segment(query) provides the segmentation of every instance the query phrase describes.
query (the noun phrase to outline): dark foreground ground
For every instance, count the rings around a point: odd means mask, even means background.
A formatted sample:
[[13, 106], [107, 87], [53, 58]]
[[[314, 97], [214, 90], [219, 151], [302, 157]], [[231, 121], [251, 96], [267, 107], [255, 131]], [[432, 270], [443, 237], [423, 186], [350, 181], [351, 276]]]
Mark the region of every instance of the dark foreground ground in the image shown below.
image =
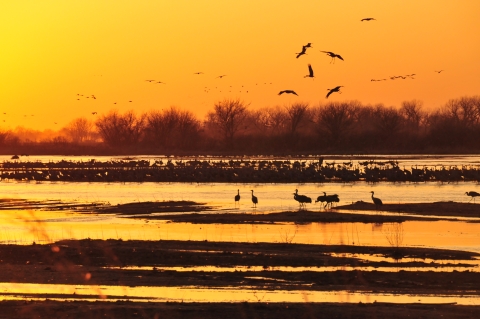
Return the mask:
[[21, 319], [40, 318], [55, 318], [59, 319], [68, 318], [83, 319], [118, 318], [149, 318], [153, 319], [168, 318], [172, 319], [181, 318], [215, 319], [219, 318], [240, 319], [270, 318], [274, 319], [283, 318], [338, 318], [367, 319], [428, 318], [460, 319], [467, 318], [478, 318], [480, 314], [480, 308], [469, 306], [443, 305], [409, 304], [404, 305], [380, 303], [363, 304], [301, 303], [281, 303], [277, 304], [255, 303], [149, 303], [117, 302], [113, 303], [103, 302], [58, 302], [45, 300], [41, 302], [7, 301], [0, 302], [1, 318], [16, 318]]
[[[284, 243], [248, 243], [180, 241], [67, 240], [45, 245], [0, 245], [0, 283], [32, 283], [135, 286], [159, 286], [180, 287], [185, 286], [218, 289], [223, 287], [261, 290], [350, 291], [400, 294], [451, 295], [480, 295], [480, 276], [468, 262], [480, 257], [475, 253], [447, 250], [401, 247], [369, 247], [350, 245], [307, 245], [290, 243], [287, 237]], [[24, 294], [24, 301], [0, 301], [0, 318], [248, 318], [480, 318], [480, 306], [463, 306], [448, 304], [324, 303], [268, 303], [264, 302], [210, 303], [147, 302], [133, 298], [122, 301], [76, 301], [76, 295], [39, 294], [29, 292]], [[327, 216], [351, 215], [334, 212], [311, 212], [305, 211], [274, 214], [222, 214], [202, 213], [183, 215], [183, 222], [200, 218], [202, 222], [242, 223], [292, 221], [311, 222]], [[456, 212], [459, 217], [472, 217], [480, 211], [475, 204], [433, 203], [429, 204], [408, 204], [393, 207], [384, 205], [383, 210], [397, 212], [400, 218], [403, 212], [437, 216], [450, 215]], [[179, 210], [188, 211], [187, 206], [194, 205], [197, 212], [204, 210], [199, 203], [143, 203], [128, 206], [128, 213], [138, 218], [159, 218], [157, 213], [167, 213]], [[292, 272], [273, 269], [280, 266], [302, 267], [387, 267], [394, 271], [369, 271], [325, 268], [325, 271], [310, 271]], [[201, 270], [176, 271], [168, 268], [189, 266], [256, 267], [256, 270], [206, 272]], [[84, 210], [90, 213], [123, 213], [122, 207], [96, 205]], [[368, 222], [383, 222], [386, 215], [370, 215]], [[356, 210], [373, 208], [365, 203], [356, 203], [350, 208]], [[392, 258], [384, 261], [369, 261], [364, 255]], [[11, 297], [7, 287], [0, 290], [0, 296]], [[425, 267], [433, 267], [441, 271], [415, 271]], [[361, 214], [351, 214], [353, 219], [363, 218]], [[450, 270], [454, 264], [457, 270]], [[127, 269], [134, 266], [142, 268]]]

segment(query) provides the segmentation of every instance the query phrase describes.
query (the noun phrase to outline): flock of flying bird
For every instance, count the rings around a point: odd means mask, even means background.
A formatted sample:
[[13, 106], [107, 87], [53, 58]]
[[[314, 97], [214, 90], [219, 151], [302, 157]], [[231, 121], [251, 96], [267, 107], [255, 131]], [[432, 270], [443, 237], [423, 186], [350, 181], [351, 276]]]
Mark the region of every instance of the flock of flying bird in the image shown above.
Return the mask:
[[[314, 203], [325, 203], [323, 207], [325, 208], [329, 206], [331, 208], [333, 203], [338, 203], [340, 200], [338, 194], [327, 195], [325, 191], [322, 195], [318, 196]], [[305, 209], [305, 204], [312, 203], [312, 199], [305, 195], [298, 194], [298, 189], [296, 189], [294, 194], [294, 198], [299, 204], [301, 209]], [[374, 197], [374, 191], [370, 191], [372, 200], [375, 205], [376, 209], [383, 205], [382, 199]], [[473, 200], [475, 204], [475, 198], [480, 196], [480, 193], [473, 191], [464, 193], [472, 198], [469, 202]], [[253, 205], [254, 209], [258, 203], [258, 197], [254, 195], [254, 191], [251, 189], [251, 198]], [[235, 208], [240, 201], [240, 193], [238, 188], [237, 193], [234, 198], [235, 202]]]

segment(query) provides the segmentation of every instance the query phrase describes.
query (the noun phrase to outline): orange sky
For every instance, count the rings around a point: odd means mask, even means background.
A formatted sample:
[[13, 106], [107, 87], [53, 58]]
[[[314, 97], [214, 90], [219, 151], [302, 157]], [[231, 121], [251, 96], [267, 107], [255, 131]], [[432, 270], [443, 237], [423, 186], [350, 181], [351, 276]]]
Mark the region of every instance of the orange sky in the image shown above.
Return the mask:
[[[214, 103], [225, 98], [239, 98], [250, 104], [250, 109], [289, 104], [296, 101], [307, 102], [312, 106], [331, 100], [358, 100], [365, 104], [383, 103], [387, 106], [399, 106], [402, 101], [416, 99], [423, 101], [426, 108], [440, 107], [450, 99], [480, 94], [480, 1], [460, 0], [385, 1], [381, 0], [297, 1], [249, 1], [200, 0], [196, 1], [122, 1], [118, 0], [38, 1], [1, 1], [0, 10], [0, 129], [12, 129], [19, 125], [35, 129], [60, 128], [75, 118], [84, 116], [94, 119], [93, 111], [103, 113], [115, 109], [122, 111], [133, 109], [139, 112], [176, 106], [190, 110], [202, 118], [212, 108]], [[401, 79], [376, 82], [370, 80], [416, 73], [415, 79]], [[333, 51], [346, 60], [330, 64], [330, 58], [318, 50]], [[327, 89], [343, 84], [342, 94], [334, 93], [326, 100]], [[296, 60], [296, 55], [307, 42], [314, 43], [305, 55]], [[294, 89], [300, 96], [276, 95], [283, 89]], [[305, 78], [310, 62], [315, 72], [315, 79]], [[375, 17], [377, 21], [359, 22], [365, 17]], [[148, 83], [150, 78], [167, 84]], [[95, 94], [96, 99], [84, 98]], [[77, 100], [77, 93], [85, 96]]]

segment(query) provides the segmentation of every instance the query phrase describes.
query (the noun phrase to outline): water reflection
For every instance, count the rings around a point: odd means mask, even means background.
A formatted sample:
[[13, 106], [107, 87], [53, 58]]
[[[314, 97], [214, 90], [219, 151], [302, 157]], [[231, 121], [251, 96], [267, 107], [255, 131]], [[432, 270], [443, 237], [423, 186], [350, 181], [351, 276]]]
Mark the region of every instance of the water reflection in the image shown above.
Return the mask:
[[480, 298], [476, 295], [443, 295], [413, 294], [407, 295], [376, 293], [368, 291], [359, 292], [343, 291], [329, 291], [277, 290], [273, 291], [269, 290], [249, 289], [249, 287], [229, 287], [210, 289], [195, 287], [143, 287], [109, 286], [56, 285], [46, 284], [22, 284], [0, 283], [0, 295], [3, 300], [43, 300], [47, 298], [51, 300], [64, 300], [113, 301], [135, 299], [135, 301], [152, 302], [165, 301], [188, 302], [311, 302], [333, 302], [366, 303], [379, 302], [402, 303], [426, 303], [430, 304], [441, 303], [456, 303], [460, 305], [480, 305]]

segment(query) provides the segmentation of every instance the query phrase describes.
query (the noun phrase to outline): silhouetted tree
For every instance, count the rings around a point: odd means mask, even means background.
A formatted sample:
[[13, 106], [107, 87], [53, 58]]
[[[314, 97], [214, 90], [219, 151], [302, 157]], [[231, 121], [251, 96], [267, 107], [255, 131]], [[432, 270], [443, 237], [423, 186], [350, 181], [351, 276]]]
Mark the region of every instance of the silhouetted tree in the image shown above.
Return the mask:
[[327, 135], [328, 144], [331, 146], [336, 146], [341, 145], [343, 136], [348, 133], [355, 123], [360, 105], [358, 102], [352, 101], [354, 102], [330, 102], [325, 105], [318, 108], [316, 112], [315, 120], [318, 135]]
[[77, 143], [81, 143], [86, 141], [91, 140], [94, 126], [94, 124], [86, 118], [82, 117], [83, 118], [78, 118], [69, 123], [65, 128], [66, 135], [70, 138], [72, 142]]
[[95, 123], [99, 133], [104, 142], [113, 147], [122, 147], [136, 145], [141, 141], [144, 132], [146, 115], [137, 116], [133, 111], [128, 111], [121, 115], [116, 109], [107, 114], [100, 116]]
[[232, 148], [235, 135], [245, 127], [245, 119], [247, 115], [247, 106], [240, 99], [232, 100], [225, 99], [224, 101], [218, 102], [214, 105], [214, 111], [208, 113], [207, 118], [207, 123], [220, 132], [226, 147]]

